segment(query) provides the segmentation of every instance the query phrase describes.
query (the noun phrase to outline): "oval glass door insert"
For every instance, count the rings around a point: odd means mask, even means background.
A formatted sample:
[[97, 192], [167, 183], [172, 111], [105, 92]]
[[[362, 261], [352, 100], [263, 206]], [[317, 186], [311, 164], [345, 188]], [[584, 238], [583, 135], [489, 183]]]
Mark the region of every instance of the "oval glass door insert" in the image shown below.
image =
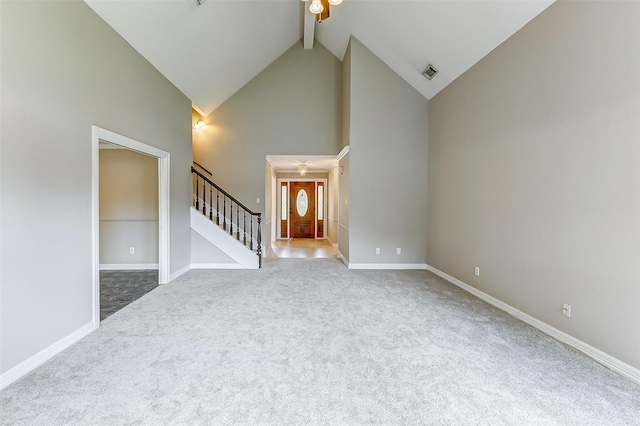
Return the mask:
[[298, 193], [296, 199], [296, 206], [298, 215], [301, 217], [305, 216], [308, 210], [308, 196], [305, 190], [301, 189]]

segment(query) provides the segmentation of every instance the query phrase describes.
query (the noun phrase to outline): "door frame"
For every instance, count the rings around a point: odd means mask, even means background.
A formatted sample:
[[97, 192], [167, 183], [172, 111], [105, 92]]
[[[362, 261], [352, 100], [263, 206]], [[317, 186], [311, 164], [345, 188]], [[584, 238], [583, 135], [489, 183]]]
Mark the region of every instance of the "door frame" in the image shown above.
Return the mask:
[[270, 174], [271, 184], [271, 192], [272, 196], [271, 205], [271, 229], [270, 242], [268, 243], [273, 243], [277, 238], [277, 207], [276, 203], [278, 194], [277, 193], [279, 189], [277, 184], [277, 180], [276, 175]]
[[[276, 217], [278, 234], [276, 238], [280, 240], [290, 240], [290, 225], [289, 216], [287, 213], [287, 236], [281, 236], [280, 218], [281, 202], [281, 187], [282, 183], [287, 183], [287, 194], [289, 194], [290, 188], [290, 182], [316, 182], [316, 199], [315, 204], [316, 212], [314, 220], [315, 225], [314, 228], [314, 239], [318, 239], [317, 234], [317, 206], [318, 202], [317, 197], [317, 183], [324, 183], [323, 200], [323, 218], [326, 218], [327, 210], [327, 178], [277, 178], [277, 186], [278, 190], [276, 191], [274, 203], [276, 203]], [[288, 198], [287, 203], [287, 212], [290, 207], [290, 201]], [[321, 239], [327, 239], [326, 230], [324, 235]]]
[[[287, 226], [290, 239], [318, 239], [318, 234], [317, 230], [318, 224], [317, 217], [319, 213], [318, 209], [317, 188], [321, 185], [317, 182], [313, 181], [304, 182], [300, 181], [291, 181], [288, 186], [289, 194], [289, 205]], [[298, 197], [302, 191], [307, 194], [307, 210], [303, 216], [300, 215], [298, 208]], [[301, 232], [300, 228], [296, 233], [296, 225], [302, 222], [306, 223], [310, 222], [309, 225], [311, 232]]]
[[98, 327], [100, 323], [100, 285], [99, 260], [99, 142], [103, 141], [158, 158], [158, 175], [159, 243], [158, 262], [159, 284], [165, 284], [169, 282], [170, 276], [170, 153], [94, 125], [92, 129], [92, 261], [93, 295], [93, 316], [94, 326]]

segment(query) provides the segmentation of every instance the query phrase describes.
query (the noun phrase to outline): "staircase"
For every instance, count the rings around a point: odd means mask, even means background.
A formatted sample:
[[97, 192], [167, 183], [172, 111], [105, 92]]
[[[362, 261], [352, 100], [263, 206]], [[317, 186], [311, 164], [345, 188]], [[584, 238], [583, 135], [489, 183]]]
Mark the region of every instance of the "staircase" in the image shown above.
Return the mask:
[[191, 218], [192, 228], [215, 245], [224, 247], [223, 251], [232, 258], [242, 265], [248, 268], [262, 267], [261, 216], [261, 212], [253, 212], [213, 182], [199, 171], [192, 167], [193, 189], [192, 213]]

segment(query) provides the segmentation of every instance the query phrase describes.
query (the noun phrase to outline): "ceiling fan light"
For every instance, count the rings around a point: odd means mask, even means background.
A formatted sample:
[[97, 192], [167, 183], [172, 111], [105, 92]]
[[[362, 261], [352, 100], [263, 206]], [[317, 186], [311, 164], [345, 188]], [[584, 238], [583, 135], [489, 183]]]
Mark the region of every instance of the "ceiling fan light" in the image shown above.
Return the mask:
[[329, 4], [333, 6], [335, 6], [339, 5], [344, 1], [342, 0], [328, 0]]
[[314, 14], [319, 14], [323, 12], [324, 8], [324, 7], [321, 2], [321, 0], [313, 0], [310, 6], [309, 7], [309, 11]]

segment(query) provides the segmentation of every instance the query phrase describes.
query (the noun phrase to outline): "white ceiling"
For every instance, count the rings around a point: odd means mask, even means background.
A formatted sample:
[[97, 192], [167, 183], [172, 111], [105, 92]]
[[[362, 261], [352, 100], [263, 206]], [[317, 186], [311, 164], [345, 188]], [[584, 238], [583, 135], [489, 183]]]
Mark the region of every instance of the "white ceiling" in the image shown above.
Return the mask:
[[[196, 108], [208, 115], [295, 43], [302, 38], [305, 4], [297, 0], [209, 0], [200, 6], [193, 0], [84, 0], [96, 12], [191, 100]], [[344, 0], [344, 4], [331, 8], [331, 18], [316, 26], [315, 38], [342, 61], [351, 33], [418, 91], [429, 99], [550, 5], [552, 0], [435, 1], [430, 0]], [[430, 82], [421, 76], [421, 72], [431, 62], [440, 72]]]
[[268, 155], [267, 159], [274, 167], [278, 172], [298, 172], [298, 166], [302, 164], [306, 164], [308, 168], [308, 173], [317, 172], [327, 172], [334, 166], [338, 164], [337, 156], [325, 155]]

